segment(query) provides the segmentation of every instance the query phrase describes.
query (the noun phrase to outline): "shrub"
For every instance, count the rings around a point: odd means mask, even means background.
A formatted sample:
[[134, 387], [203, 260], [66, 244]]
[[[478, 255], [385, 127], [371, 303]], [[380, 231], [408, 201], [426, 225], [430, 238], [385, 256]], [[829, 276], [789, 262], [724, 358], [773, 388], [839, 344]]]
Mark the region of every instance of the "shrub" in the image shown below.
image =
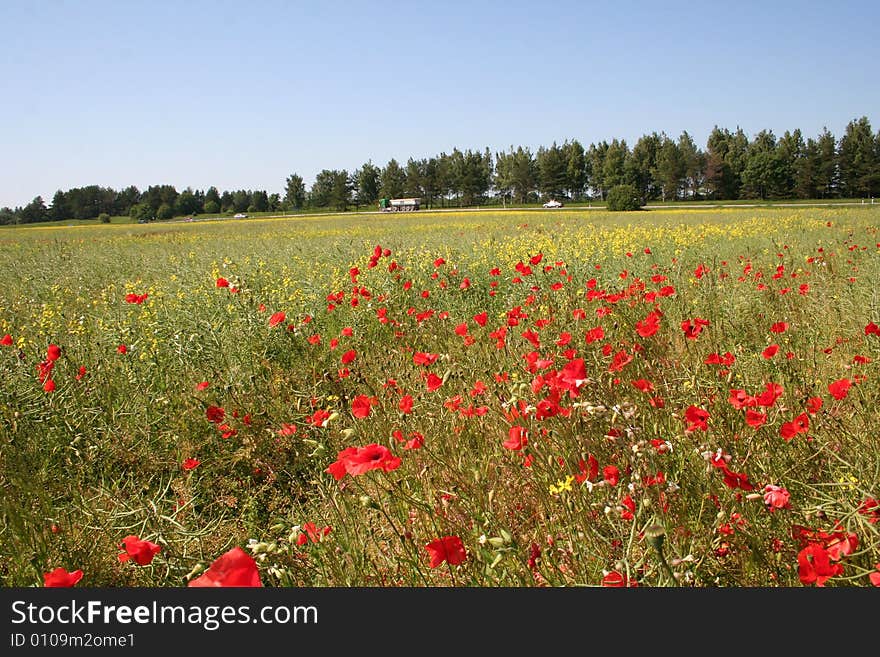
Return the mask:
[[607, 199], [607, 206], [610, 211], [635, 211], [640, 209], [643, 205], [638, 191], [631, 185], [619, 185], [614, 187], [608, 192]]
[[109, 214], [107, 213], [100, 213], [98, 217], [99, 222], [105, 224], [106, 224], [110, 223], [111, 219]]
[[205, 202], [204, 207], [204, 212], [208, 214], [216, 214], [220, 212], [220, 205], [215, 201], [211, 200]]
[[163, 203], [158, 209], [156, 215], [157, 219], [164, 220], [171, 219], [174, 215], [174, 211], [172, 207], [168, 204]]

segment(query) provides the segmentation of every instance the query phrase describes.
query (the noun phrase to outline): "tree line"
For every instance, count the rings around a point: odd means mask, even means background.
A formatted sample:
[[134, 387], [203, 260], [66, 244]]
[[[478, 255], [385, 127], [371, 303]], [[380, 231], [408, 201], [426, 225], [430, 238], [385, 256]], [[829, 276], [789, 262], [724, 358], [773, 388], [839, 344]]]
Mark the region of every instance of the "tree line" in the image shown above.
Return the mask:
[[95, 185], [57, 191], [48, 206], [40, 195], [23, 207], [0, 209], [0, 225], [127, 215], [142, 221], [200, 214], [299, 211], [309, 209], [345, 210], [375, 205], [379, 198], [420, 197], [423, 207], [469, 206], [487, 204], [525, 204], [551, 198], [574, 201], [605, 200], [610, 189], [622, 184], [634, 186], [643, 201], [866, 198], [880, 195], [880, 129], [875, 135], [867, 117], [851, 120], [839, 140], [826, 128], [818, 136], [805, 138], [798, 128], [778, 136], [764, 129], [749, 139], [740, 127], [733, 131], [715, 126], [702, 149], [686, 131], [674, 139], [662, 132], [643, 135], [631, 148], [623, 138], [583, 146], [575, 139], [533, 150], [520, 145], [501, 152], [454, 149], [429, 158], [409, 158], [404, 165], [393, 158], [380, 168], [370, 160], [352, 173], [344, 169], [321, 170], [308, 190], [301, 176], [293, 172], [285, 181], [283, 195], [259, 190], [220, 191], [213, 186], [204, 191], [187, 188], [179, 193], [173, 185], [154, 185], [141, 192], [135, 185], [119, 191]]

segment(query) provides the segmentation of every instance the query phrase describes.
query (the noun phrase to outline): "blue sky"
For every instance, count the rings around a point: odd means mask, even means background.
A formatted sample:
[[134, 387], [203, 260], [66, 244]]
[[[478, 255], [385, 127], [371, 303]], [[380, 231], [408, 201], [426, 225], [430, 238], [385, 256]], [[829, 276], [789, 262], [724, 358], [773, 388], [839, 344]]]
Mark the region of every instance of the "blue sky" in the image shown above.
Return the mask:
[[505, 150], [511, 145], [539, 146], [576, 138], [584, 145], [618, 136], [632, 145], [642, 134], [658, 131], [676, 136], [686, 129], [702, 147], [712, 127], [742, 128], [750, 137], [763, 128], [780, 134], [799, 127], [806, 136], [817, 136], [825, 125], [839, 138], [848, 122], [867, 115], [875, 132], [880, 128], [880, 84], [878, 80], [880, 4], [874, 0], [843, 2], [516, 2], [393, 2], [147, 1], [137, 2], [0, 0], [4, 41], [0, 57], [0, 206], [22, 206], [39, 194], [49, 203], [56, 190], [92, 184], [118, 188], [170, 183], [178, 188], [260, 189], [281, 193], [288, 174], [298, 172], [309, 185], [321, 168], [355, 169], [368, 160], [382, 166], [391, 158], [426, 157], [457, 148]]

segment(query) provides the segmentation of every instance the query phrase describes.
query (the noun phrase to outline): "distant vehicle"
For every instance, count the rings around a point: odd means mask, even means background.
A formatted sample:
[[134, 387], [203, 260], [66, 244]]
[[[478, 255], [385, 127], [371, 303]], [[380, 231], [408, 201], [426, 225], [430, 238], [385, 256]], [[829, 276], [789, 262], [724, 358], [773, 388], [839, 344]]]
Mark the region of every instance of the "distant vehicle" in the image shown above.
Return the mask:
[[234, 218], [239, 219], [249, 218], [247, 217], [249, 216], [245, 213], [238, 213], [234, 215]]
[[544, 209], [545, 208], [559, 208], [563, 207], [563, 203], [554, 199], [551, 200], [543, 204]]
[[412, 211], [419, 210], [420, 206], [420, 198], [398, 198], [394, 199], [382, 198], [379, 202], [379, 209], [384, 212]]

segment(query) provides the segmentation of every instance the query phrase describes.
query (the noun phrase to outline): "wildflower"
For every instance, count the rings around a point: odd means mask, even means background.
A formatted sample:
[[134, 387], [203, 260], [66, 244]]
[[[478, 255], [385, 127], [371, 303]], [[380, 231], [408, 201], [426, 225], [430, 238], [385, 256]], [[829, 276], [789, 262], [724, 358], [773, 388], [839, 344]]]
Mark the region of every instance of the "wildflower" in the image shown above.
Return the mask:
[[363, 447], [350, 447], [338, 453], [337, 461], [331, 464], [325, 471], [333, 475], [336, 480], [340, 480], [347, 474], [357, 476], [371, 470], [378, 469], [389, 472], [398, 468], [402, 460], [394, 455], [385, 447], [374, 443]]
[[125, 550], [117, 556], [120, 562], [124, 562], [131, 560], [140, 565], [147, 565], [151, 563], [153, 559], [161, 550], [160, 546], [147, 540], [143, 540], [135, 535], [129, 535], [123, 539], [120, 548]]
[[525, 428], [517, 425], [518, 426], [512, 426], [509, 430], [509, 436], [507, 440], [503, 442], [503, 447], [513, 451], [520, 451], [528, 443], [527, 432]]
[[369, 397], [362, 394], [356, 396], [352, 402], [352, 413], [356, 418], [363, 419], [369, 416], [372, 405], [378, 401], [375, 397]]
[[848, 393], [852, 383], [849, 379], [843, 378], [828, 385], [828, 391], [835, 399], [840, 400], [846, 397]]
[[52, 571], [44, 574], [44, 587], [72, 587], [82, 579], [83, 575], [83, 570], [77, 570], [69, 572], [60, 566]]
[[240, 548], [236, 546], [216, 559], [205, 573], [189, 582], [188, 587], [262, 587], [256, 563], [253, 558]]
[[120, 344], [117, 348], [117, 353], [118, 353], [123, 355], [127, 353], [128, 349], [126, 345], [124, 344]]
[[763, 495], [764, 501], [770, 511], [777, 509], [781, 509], [790, 508], [790, 494], [788, 490], [779, 486], [768, 484], [763, 488]]
[[217, 288], [228, 288], [229, 286], [229, 282], [226, 278], [220, 277], [218, 277], [215, 283]]
[[182, 469], [185, 471], [189, 471], [194, 469], [200, 465], [200, 461], [194, 458], [190, 458], [185, 459], [182, 463]]
[[11, 335], [7, 333], [1, 338], [0, 339], [0, 345], [5, 346], [12, 346], [13, 344], [13, 340]]
[[705, 410], [692, 405], [685, 411], [685, 419], [688, 422], [684, 432], [689, 433], [698, 429], [706, 431], [708, 427], [707, 421], [711, 415]]
[[467, 558], [467, 553], [460, 537], [456, 536], [446, 536], [436, 539], [424, 546], [430, 556], [430, 560], [429, 567], [435, 568], [441, 565], [444, 561], [451, 565], [458, 565], [464, 562]]
[[283, 311], [278, 311], [271, 315], [269, 322], [269, 327], [274, 327], [285, 321], [286, 315]]

